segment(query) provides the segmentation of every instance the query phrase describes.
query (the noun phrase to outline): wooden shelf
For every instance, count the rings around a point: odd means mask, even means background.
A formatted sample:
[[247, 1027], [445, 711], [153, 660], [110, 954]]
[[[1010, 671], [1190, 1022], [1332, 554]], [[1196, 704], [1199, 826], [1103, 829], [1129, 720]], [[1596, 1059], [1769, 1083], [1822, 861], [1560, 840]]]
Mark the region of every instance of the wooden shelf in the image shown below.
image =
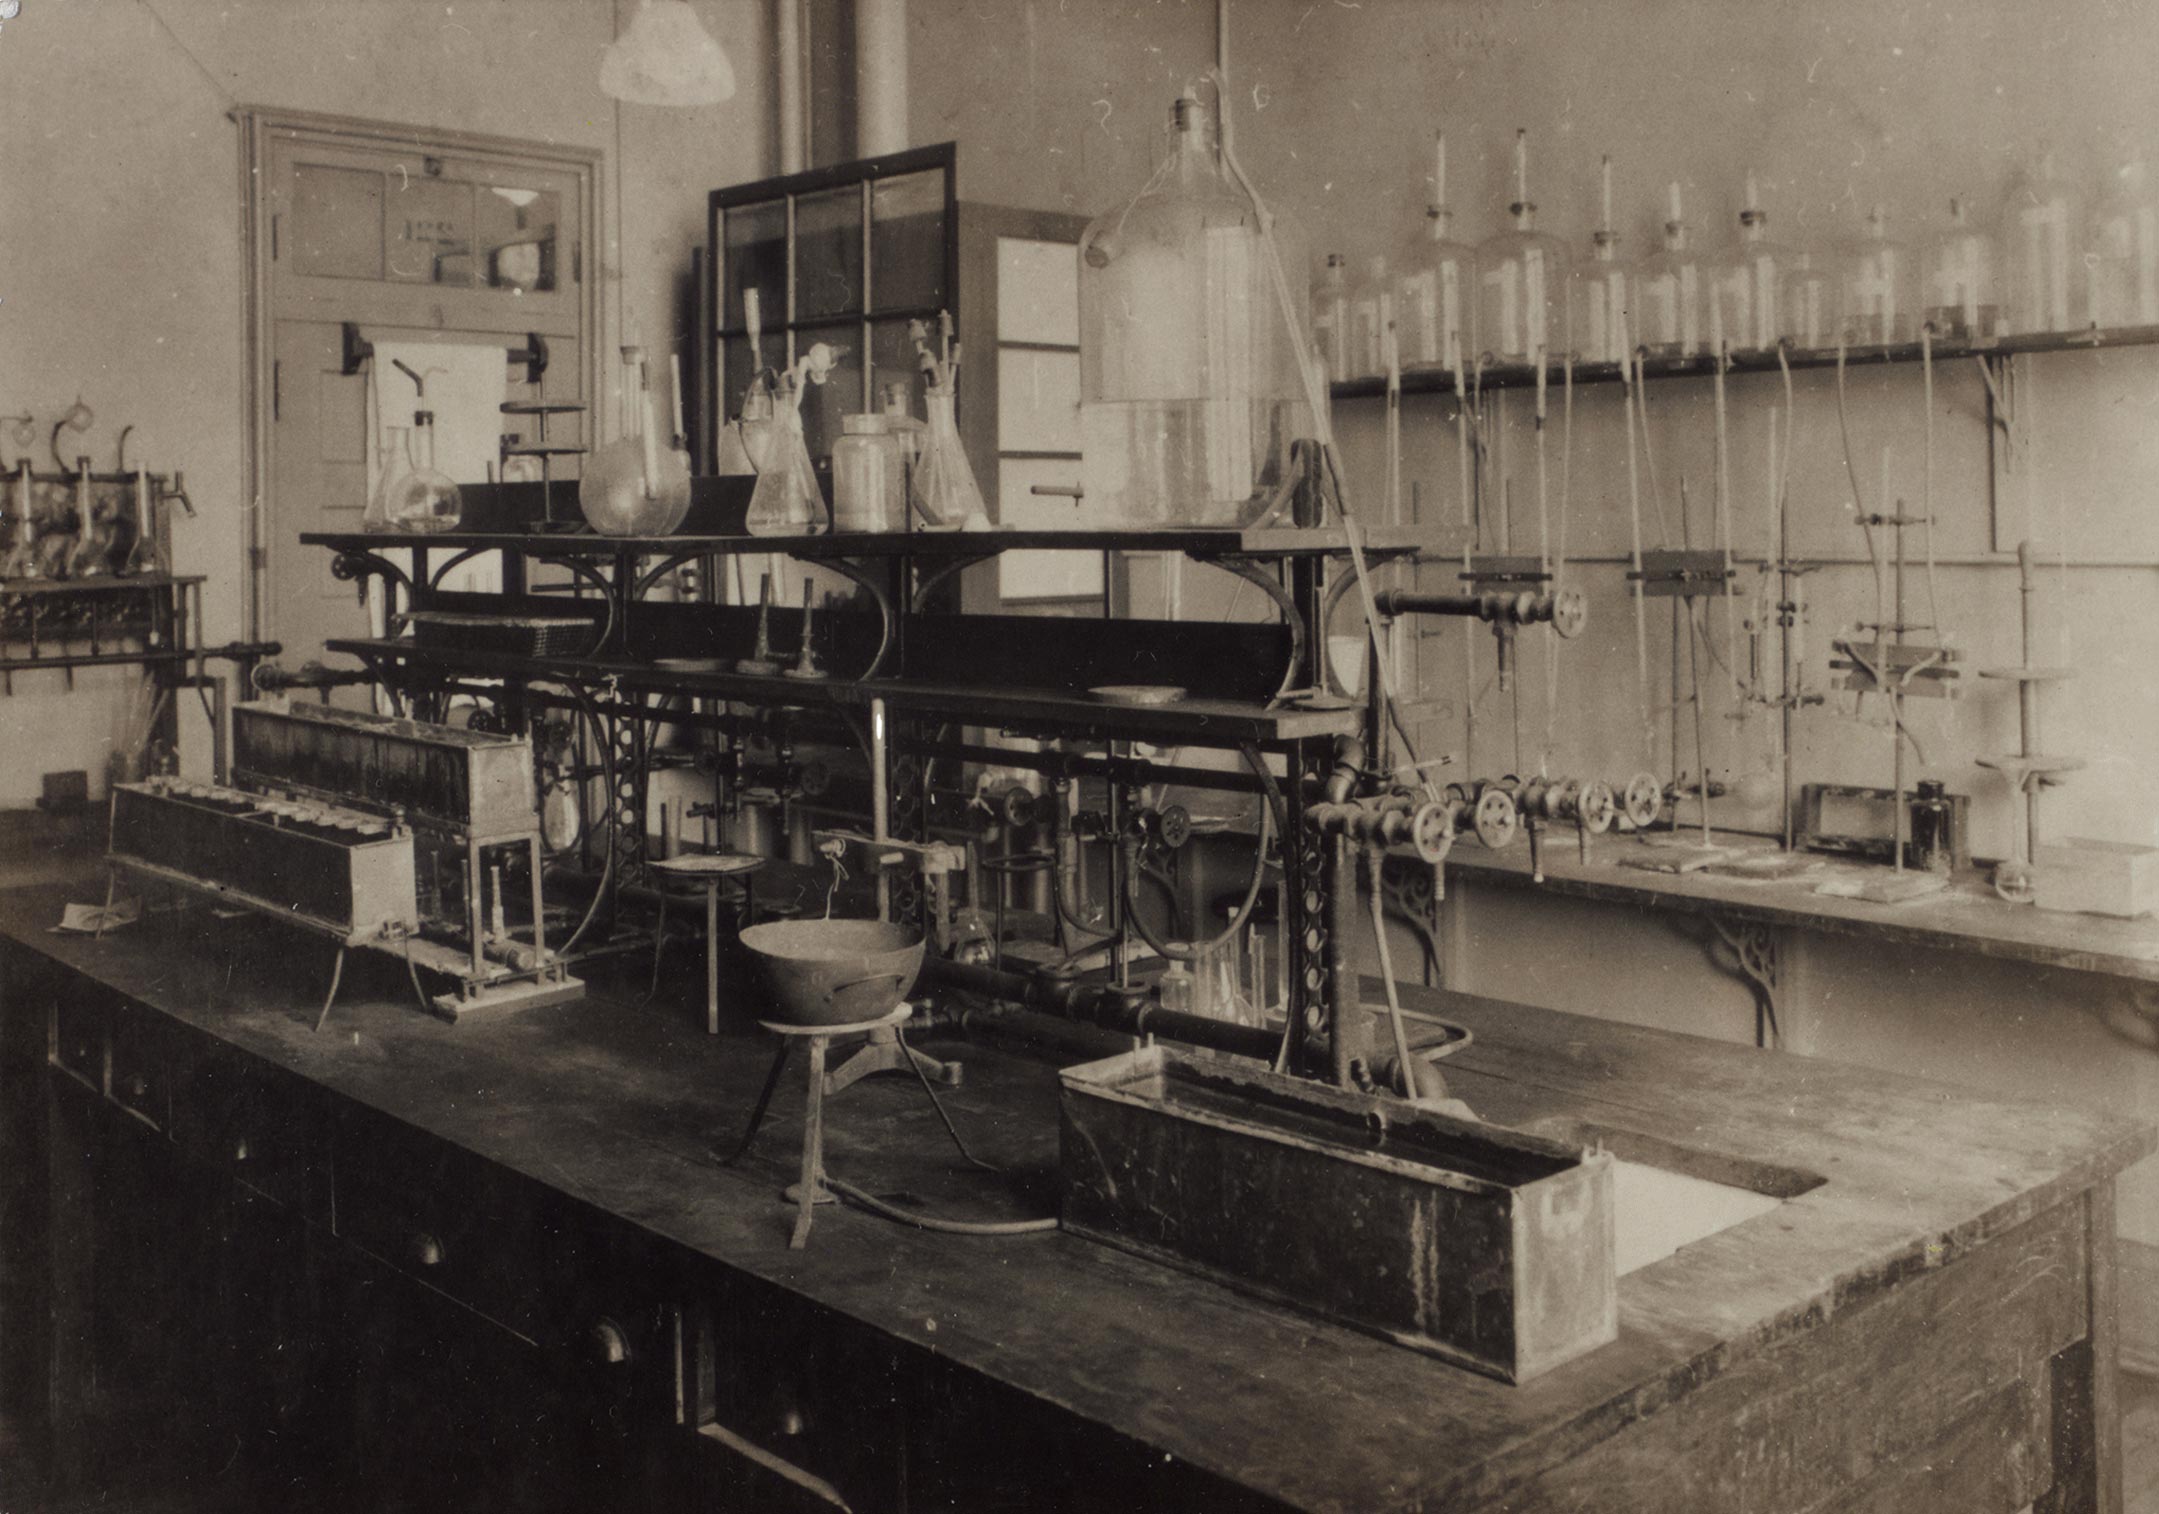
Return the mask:
[[1247, 743], [1264, 745], [1356, 733], [1362, 709], [1315, 710], [1194, 697], [1173, 705], [1141, 707], [1106, 704], [1082, 692], [979, 687], [900, 680], [798, 680], [785, 677], [670, 669], [628, 660], [553, 658], [423, 647], [404, 639], [329, 640], [327, 649], [372, 661], [389, 657], [442, 671], [480, 677], [533, 679], [589, 686], [611, 678], [630, 691], [683, 694], [769, 706], [827, 706], [858, 708], [880, 698], [896, 711], [954, 718], [975, 725], [1064, 734], [1231, 748]]
[[[1940, 363], [1976, 356], [1983, 358], [2159, 345], [2159, 326], [2141, 326], [2039, 336], [2007, 337], [1986, 345], [1944, 341], [1933, 344], [1933, 358]], [[1920, 362], [1923, 356], [1920, 342], [1846, 347], [1844, 354], [1847, 367]], [[1714, 372], [1714, 358], [1705, 355], [1685, 358], [1649, 358], [1642, 363], [1645, 380], [1709, 376]], [[1487, 366], [1471, 387], [1484, 390], [1534, 387], [1537, 369], [1530, 363]], [[1403, 394], [1455, 393], [1453, 373], [1443, 369], [1418, 369], [1401, 374]], [[1383, 376], [1339, 381], [1329, 385], [1332, 397], [1342, 400], [1384, 397], [1387, 386]], [[1787, 349], [1784, 359], [1793, 370], [1833, 367], [1838, 359], [1837, 348]], [[1729, 354], [1729, 372], [1777, 372], [1780, 365], [1775, 351]], [[1617, 362], [1576, 363], [1572, 375], [1576, 384], [1619, 382], [1622, 368]], [[1561, 382], [1561, 367], [1555, 362], [1546, 372], [1547, 384], [1555, 386]]]
[[[576, 532], [456, 532], [428, 535], [389, 533], [302, 533], [300, 542], [340, 550], [380, 551], [393, 549], [504, 550], [533, 556], [638, 557], [776, 553], [803, 560], [873, 558], [965, 559], [1021, 550], [1174, 552], [1197, 558], [1237, 556], [1279, 558], [1339, 555], [1349, 551], [1347, 533], [1339, 527], [1315, 528], [1189, 528], [1142, 531], [1030, 530], [972, 532], [833, 533], [804, 536], [672, 536], [615, 538]], [[1362, 545], [1368, 553], [1396, 555], [1438, 545], [1432, 527], [1368, 526], [1362, 529]]]

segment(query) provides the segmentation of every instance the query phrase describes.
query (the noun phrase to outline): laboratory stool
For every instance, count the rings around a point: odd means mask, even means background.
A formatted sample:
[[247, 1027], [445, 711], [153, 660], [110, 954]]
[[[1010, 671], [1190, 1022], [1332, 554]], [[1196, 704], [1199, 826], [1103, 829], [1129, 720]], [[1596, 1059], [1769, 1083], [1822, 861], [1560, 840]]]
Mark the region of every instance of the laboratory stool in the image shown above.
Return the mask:
[[[961, 1154], [980, 1166], [961, 1140], [929, 1081], [945, 1067], [956, 1073], [957, 1064], [943, 1064], [907, 1047], [900, 1029], [914, 1010], [904, 1001], [888, 1014], [875, 1020], [847, 1024], [810, 1026], [761, 1020], [763, 1030], [782, 1038], [740, 1144], [721, 1163], [730, 1166], [750, 1151], [797, 1040], [807, 1043], [809, 1055], [807, 1100], [799, 1182], [786, 1189], [786, 1197], [799, 1208], [790, 1241], [791, 1250], [805, 1248], [816, 1204], [837, 1201], [827, 1184], [823, 1160], [823, 1101], [871, 1072], [911, 1069]], [[867, 1035], [872, 1041], [834, 1071], [827, 1072], [827, 1052], [836, 1039]], [[882, 1053], [882, 1047], [896, 1047], [896, 1056]]]
[[735, 924], [737, 932], [754, 922], [754, 874], [765, 866], [765, 857], [739, 853], [687, 853], [649, 863], [659, 882], [660, 913], [655, 932], [651, 987], [646, 996], [649, 1000], [657, 991], [666, 930], [666, 909], [671, 887], [701, 890], [706, 916], [706, 1001], [708, 1034], [719, 1033], [720, 896], [722, 885], [731, 880], [739, 884]]

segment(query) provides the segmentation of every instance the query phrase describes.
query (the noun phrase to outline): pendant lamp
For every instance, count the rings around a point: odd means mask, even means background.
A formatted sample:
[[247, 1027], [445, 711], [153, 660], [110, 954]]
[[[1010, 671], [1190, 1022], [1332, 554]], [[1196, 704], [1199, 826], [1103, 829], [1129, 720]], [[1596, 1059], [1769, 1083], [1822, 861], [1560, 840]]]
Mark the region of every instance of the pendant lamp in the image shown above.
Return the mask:
[[630, 103], [666, 106], [716, 105], [733, 97], [736, 87], [734, 72], [725, 51], [707, 32], [687, 0], [642, 0], [628, 27], [604, 50], [599, 83], [605, 95]]

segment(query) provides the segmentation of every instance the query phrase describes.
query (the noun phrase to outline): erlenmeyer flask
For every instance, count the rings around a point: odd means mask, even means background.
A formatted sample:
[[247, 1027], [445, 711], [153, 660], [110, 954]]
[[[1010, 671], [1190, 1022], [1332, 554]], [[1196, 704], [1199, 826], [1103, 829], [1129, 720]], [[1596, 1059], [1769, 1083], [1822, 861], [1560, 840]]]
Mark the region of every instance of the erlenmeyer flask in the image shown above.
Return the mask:
[[785, 396], [775, 406], [767, 450], [746, 516], [745, 529], [751, 535], [765, 536], [821, 534], [829, 527], [821, 491], [808, 453], [798, 406], [793, 396]]
[[922, 530], [988, 529], [988, 520], [984, 502], [957, 431], [954, 390], [933, 385], [924, 392], [929, 421], [919, 462], [911, 474], [911, 502]]

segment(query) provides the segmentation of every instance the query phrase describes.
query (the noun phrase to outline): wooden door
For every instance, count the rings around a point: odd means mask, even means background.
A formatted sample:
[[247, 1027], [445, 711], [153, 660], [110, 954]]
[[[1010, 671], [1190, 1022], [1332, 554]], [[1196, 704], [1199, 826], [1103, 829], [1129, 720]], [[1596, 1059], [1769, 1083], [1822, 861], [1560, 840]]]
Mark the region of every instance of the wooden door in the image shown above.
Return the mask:
[[[503, 399], [588, 402], [594, 304], [584, 279], [595, 165], [536, 145], [416, 138], [399, 128], [326, 123], [260, 126], [257, 159], [264, 195], [255, 218], [260, 285], [257, 372], [265, 390], [266, 443], [257, 450], [263, 517], [255, 523], [258, 634], [282, 642], [288, 666], [322, 656], [325, 639], [369, 635], [371, 618], [352, 585], [332, 580], [328, 550], [299, 543], [302, 532], [359, 530], [385, 421], [399, 419], [394, 373], [382, 374], [371, 397], [367, 365], [347, 362], [346, 326], [364, 341], [500, 345], [505, 351]], [[549, 356], [539, 383], [507, 357], [538, 335]], [[586, 433], [580, 416], [551, 423], [549, 441], [575, 445]]]

